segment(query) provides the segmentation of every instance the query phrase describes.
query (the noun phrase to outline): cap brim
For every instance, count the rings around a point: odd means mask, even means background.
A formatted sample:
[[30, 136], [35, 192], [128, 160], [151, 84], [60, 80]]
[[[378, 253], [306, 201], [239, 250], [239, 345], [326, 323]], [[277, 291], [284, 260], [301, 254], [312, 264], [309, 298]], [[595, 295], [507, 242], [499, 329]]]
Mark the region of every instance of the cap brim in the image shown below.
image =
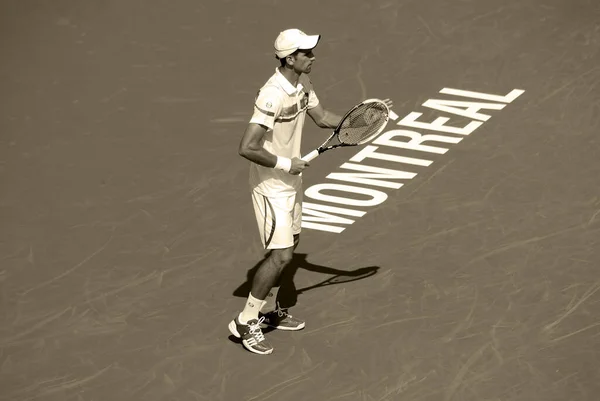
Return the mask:
[[302, 42], [298, 49], [305, 50], [312, 49], [316, 47], [320, 40], [321, 36], [322, 35], [307, 35]]

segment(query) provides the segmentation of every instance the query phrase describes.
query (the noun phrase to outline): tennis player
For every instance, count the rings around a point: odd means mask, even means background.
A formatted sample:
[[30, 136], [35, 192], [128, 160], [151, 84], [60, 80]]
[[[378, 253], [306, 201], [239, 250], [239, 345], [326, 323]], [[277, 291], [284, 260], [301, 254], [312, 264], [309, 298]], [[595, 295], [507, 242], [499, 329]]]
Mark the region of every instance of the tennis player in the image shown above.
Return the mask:
[[275, 54], [281, 65], [259, 91], [255, 100], [254, 111], [239, 146], [239, 154], [250, 161], [250, 185], [253, 204], [262, 244], [270, 252], [258, 269], [252, 283], [250, 294], [242, 311], [228, 326], [231, 333], [242, 340], [244, 347], [257, 354], [269, 354], [274, 350], [265, 338], [260, 327], [268, 326], [283, 330], [302, 330], [306, 323], [280, 308], [277, 299], [280, 277], [283, 270], [291, 262], [294, 250], [298, 245], [301, 228], [302, 172], [310, 165], [301, 159], [301, 140], [306, 114], [320, 127], [334, 129], [341, 120], [341, 116], [323, 109], [308, 77], [315, 60], [313, 50], [319, 42], [321, 35], [308, 35], [297, 29], [288, 29], [279, 34], [274, 42]]
[[[265, 340], [261, 327], [268, 326], [276, 329], [293, 331], [305, 328], [305, 322], [293, 316], [279, 306], [277, 299], [282, 271], [292, 262], [293, 253], [298, 245], [301, 228], [302, 179], [301, 174], [310, 164], [301, 159], [301, 140], [306, 114], [321, 128], [336, 129], [342, 117], [323, 108], [307, 75], [311, 72], [315, 59], [313, 50], [320, 41], [320, 35], [308, 35], [297, 29], [288, 29], [280, 33], [274, 42], [275, 54], [281, 65], [259, 91], [255, 100], [254, 111], [239, 146], [239, 154], [250, 161], [250, 183], [252, 199], [260, 236], [264, 248], [269, 251], [266, 258], [257, 269], [246, 304], [240, 314], [230, 322], [229, 329], [233, 335], [241, 339], [245, 349], [258, 354], [271, 354], [274, 348]], [[385, 98], [386, 105], [391, 108], [392, 102]]]

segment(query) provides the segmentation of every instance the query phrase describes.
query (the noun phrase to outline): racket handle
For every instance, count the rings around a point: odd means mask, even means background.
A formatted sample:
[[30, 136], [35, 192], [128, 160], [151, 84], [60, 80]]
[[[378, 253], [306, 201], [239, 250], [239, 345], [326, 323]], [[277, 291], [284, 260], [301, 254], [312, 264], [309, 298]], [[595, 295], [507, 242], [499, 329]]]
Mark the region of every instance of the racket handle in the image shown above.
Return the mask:
[[318, 150], [315, 149], [302, 158], [303, 161], [309, 162], [317, 157], [319, 154]]

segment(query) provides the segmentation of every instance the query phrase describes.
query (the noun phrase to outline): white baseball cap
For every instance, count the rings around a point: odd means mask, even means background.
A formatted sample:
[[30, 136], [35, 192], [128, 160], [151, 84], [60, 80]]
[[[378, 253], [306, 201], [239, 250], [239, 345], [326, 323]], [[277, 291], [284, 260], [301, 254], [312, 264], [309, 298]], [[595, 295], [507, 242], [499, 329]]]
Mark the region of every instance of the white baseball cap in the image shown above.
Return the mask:
[[307, 50], [316, 47], [320, 39], [321, 35], [308, 35], [298, 29], [288, 29], [281, 32], [276, 39], [274, 45], [276, 58], [283, 58], [291, 54], [300, 49]]

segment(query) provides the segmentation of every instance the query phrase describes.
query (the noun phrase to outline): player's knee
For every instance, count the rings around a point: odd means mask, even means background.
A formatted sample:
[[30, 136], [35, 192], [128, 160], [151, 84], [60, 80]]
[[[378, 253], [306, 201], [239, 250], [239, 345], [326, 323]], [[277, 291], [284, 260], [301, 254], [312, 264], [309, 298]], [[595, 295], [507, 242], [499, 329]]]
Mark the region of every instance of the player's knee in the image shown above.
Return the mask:
[[273, 262], [277, 268], [281, 269], [286, 266], [292, 261], [293, 255], [293, 248], [285, 248], [287, 249], [282, 249], [274, 251], [270, 254]]

